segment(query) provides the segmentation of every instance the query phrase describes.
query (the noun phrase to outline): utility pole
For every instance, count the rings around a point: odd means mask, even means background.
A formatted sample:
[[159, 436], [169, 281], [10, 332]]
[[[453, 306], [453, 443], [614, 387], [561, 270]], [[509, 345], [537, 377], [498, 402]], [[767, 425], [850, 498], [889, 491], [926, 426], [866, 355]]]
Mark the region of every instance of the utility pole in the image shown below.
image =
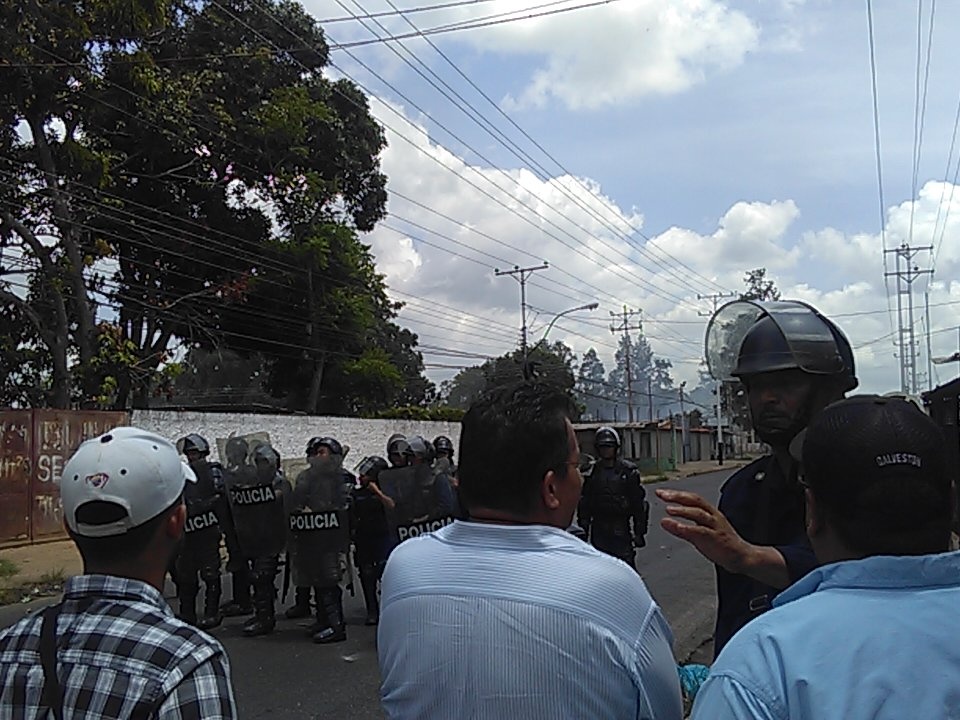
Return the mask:
[[[723, 384], [721, 380], [717, 379], [714, 384], [714, 393], [716, 397], [716, 403], [715, 407], [716, 413], [717, 435], [717, 453], [718, 465], [723, 465], [724, 454], [723, 447], [723, 427], [722, 404], [722, 396]], [[719, 292], [717, 293], [698, 295], [698, 300], [710, 300], [713, 306], [711, 316], [715, 314], [722, 299], [735, 297], [737, 293], [731, 292], [727, 293]], [[699, 315], [704, 316], [709, 315], [700, 311]]]
[[653, 420], [653, 402], [652, 383], [652, 379], [648, 378], [647, 388], [648, 404], [648, 419], [651, 423]]
[[927, 391], [933, 390], [933, 368], [932, 359], [931, 336], [930, 318], [929, 289], [924, 293], [925, 311], [926, 350], [927, 364]]
[[537, 271], [549, 269], [549, 265], [546, 260], [540, 265], [521, 268], [520, 266], [516, 266], [511, 270], [505, 272], [495, 268], [495, 276], [499, 277], [504, 276], [512, 276], [519, 282], [521, 291], [521, 313], [522, 317], [521, 334], [521, 353], [523, 365], [523, 374], [526, 379], [528, 371], [528, 340], [526, 292], [525, 291], [526, 283], [530, 275]]
[[[901, 392], [916, 395], [919, 391], [917, 379], [917, 356], [914, 323], [914, 310], [912, 286], [914, 281], [923, 275], [932, 274], [932, 269], [921, 269], [914, 261], [915, 256], [922, 252], [932, 252], [933, 245], [913, 247], [906, 243], [883, 252], [896, 254], [896, 271], [886, 272], [885, 277], [897, 277], [898, 338], [901, 376]], [[905, 322], [903, 307], [904, 295], [907, 301], [907, 317]]]
[[634, 421], [632, 376], [631, 371], [631, 347], [629, 331], [635, 329], [642, 332], [642, 320], [638, 320], [636, 327], [631, 327], [630, 322], [630, 318], [634, 316], [642, 316], [642, 310], [629, 310], [625, 304], [621, 314], [610, 312], [611, 317], [615, 318], [622, 317], [620, 325], [611, 325], [610, 330], [614, 335], [621, 331], [624, 337], [626, 349], [625, 361], [627, 398], [628, 408], [628, 421], [633, 424]]
[[684, 409], [684, 389], [686, 385], [686, 381], [681, 381], [679, 388], [679, 392], [681, 416], [681, 461], [686, 463], [687, 453], [687, 426], [686, 417]]

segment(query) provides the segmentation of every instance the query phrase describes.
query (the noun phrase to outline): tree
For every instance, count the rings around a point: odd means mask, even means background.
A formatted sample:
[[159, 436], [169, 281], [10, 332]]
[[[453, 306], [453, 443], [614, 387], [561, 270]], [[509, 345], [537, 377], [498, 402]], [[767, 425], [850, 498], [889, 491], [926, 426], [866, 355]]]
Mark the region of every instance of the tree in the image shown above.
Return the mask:
[[771, 279], [767, 278], [766, 272], [766, 268], [758, 268], [749, 271], [745, 274], [743, 279], [746, 289], [740, 296], [741, 300], [775, 301], [781, 298], [780, 292], [777, 288], [775, 282]]
[[[45, 401], [56, 406], [107, 401], [116, 406], [143, 405], [171, 368], [170, 344], [179, 338], [191, 346], [239, 348], [266, 325], [275, 386], [285, 376], [297, 383], [303, 408], [320, 408], [328, 369], [355, 374], [365, 343], [392, 332], [391, 364], [401, 363], [405, 394], [417, 396], [415, 338], [385, 327], [394, 315], [357, 231], [369, 231], [385, 212], [385, 179], [378, 165], [384, 134], [370, 114], [366, 97], [350, 81], [325, 78], [328, 53], [322, 30], [298, 3], [279, 0], [199, 2], [140, 0], [56, 4], [27, 0], [0, 8], [0, 64], [6, 65], [0, 95], [0, 240], [30, 275], [27, 294], [0, 278], [0, 304], [32, 330], [13, 350], [38, 348], [37, 359], [47, 361]], [[120, 351], [111, 363], [97, 356], [110, 344]], [[345, 336], [354, 340], [350, 350], [335, 356]]]
[[629, 417], [625, 407], [628, 403], [627, 372], [627, 356], [629, 347], [631, 385], [633, 392], [634, 420], [643, 420], [656, 416], [656, 409], [669, 402], [668, 394], [675, 385], [671, 374], [672, 364], [668, 359], [656, 357], [641, 330], [633, 339], [629, 335], [621, 336], [615, 356], [615, 367], [610, 370], [607, 385], [607, 391], [613, 402], [623, 413], [623, 417]]
[[606, 371], [594, 348], [590, 348], [585, 354], [578, 370], [576, 388], [578, 400], [583, 404], [585, 411], [590, 417], [598, 419], [604, 416], [608, 401], [607, 385], [605, 381]]
[[[524, 377], [524, 358], [520, 350], [516, 350], [487, 361], [479, 366], [464, 369], [451, 380], [443, 384], [441, 395], [451, 407], [467, 409], [477, 397], [487, 389], [521, 381]], [[577, 359], [570, 348], [561, 341], [548, 344], [540, 343], [529, 349], [527, 357], [528, 372], [540, 382], [551, 384], [574, 398], [576, 382], [573, 367]]]

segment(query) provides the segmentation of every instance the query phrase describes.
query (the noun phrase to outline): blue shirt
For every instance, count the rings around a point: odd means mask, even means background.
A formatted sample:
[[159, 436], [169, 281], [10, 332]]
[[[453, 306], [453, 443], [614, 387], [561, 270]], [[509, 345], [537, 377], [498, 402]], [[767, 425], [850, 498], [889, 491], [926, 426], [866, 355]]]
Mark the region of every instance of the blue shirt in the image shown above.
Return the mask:
[[528, 720], [642, 718], [678, 720], [683, 716], [678, 677], [671, 649], [672, 632], [635, 570], [559, 529], [538, 525], [510, 526], [458, 521], [438, 531], [403, 543], [392, 553], [384, 573], [378, 643], [384, 708], [389, 718]]
[[697, 696], [693, 720], [737, 718], [851, 720], [960, 717], [960, 642], [956, 631], [960, 600], [960, 552], [935, 555], [895, 557], [882, 556], [821, 566], [777, 597], [773, 609], [746, 625], [725, 647]]

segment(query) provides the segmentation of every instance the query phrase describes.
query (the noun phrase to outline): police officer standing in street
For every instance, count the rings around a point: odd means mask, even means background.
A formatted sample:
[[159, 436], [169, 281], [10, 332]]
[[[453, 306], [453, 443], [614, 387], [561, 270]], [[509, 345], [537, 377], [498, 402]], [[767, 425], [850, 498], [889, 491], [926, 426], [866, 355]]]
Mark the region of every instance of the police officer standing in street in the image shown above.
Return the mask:
[[316, 593], [316, 624], [309, 630], [314, 642], [324, 644], [343, 641], [347, 638], [342, 602], [340, 555], [347, 551], [349, 543], [348, 493], [342, 464], [344, 452], [342, 445], [333, 437], [319, 437], [309, 441], [307, 451], [309, 467], [299, 474], [294, 485], [290, 507], [290, 560], [293, 566], [298, 606], [309, 608], [310, 588]]
[[719, 309], [708, 325], [706, 346], [708, 363], [715, 379], [738, 379], [745, 385], [754, 431], [773, 451], [735, 472], [723, 485], [717, 507], [695, 493], [657, 489], [657, 495], [668, 504], [662, 524], [665, 530], [693, 544], [697, 550], [716, 565], [718, 608], [715, 636], [715, 654], [747, 622], [770, 608], [773, 597], [818, 565], [806, 534], [804, 490], [798, 479], [798, 465], [789, 452], [790, 442], [829, 404], [857, 386], [852, 348], [837, 326], [808, 304], [797, 301], [759, 302], [738, 300]]
[[354, 559], [358, 570], [366, 608], [366, 625], [377, 625], [379, 618], [378, 584], [383, 572], [389, 548], [389, 533], [384, 503], [385, 497], [377, 483], [380, 472], [388, 468], [387, 460], [378, 456], [370, 456], [363, 459], [357, 467], [359, 478], [359, 487], [354, 490], [351, 508], [351, 534], [355, 549]]
[[[223, 621], [219, 607], [221, 595], [220, 560], [219, 550], [221, 535], [217, 511], [221, 499], [215, 469], [206, 459], [209, 454], [209, 443], [201, 436], [194, 433], [182, 438], [178, 443], [197, 479], [195, 483], [187, 483], [183, 489], [187, 515], [183, 545], [176, 562], [176, 576], [180, 618], [205, 630], [218, 626]], [[203, 614], [199, 622], [197, 615], [197, 600], [199, 592], [198, 573], [205, 586]]]
[[239, 543], [226, 487], [233, 485], [246, 485], [254, 482], [256, 473], [248, 458], [249, 446], [243, 437], [231, 437], [226, 440], [224, 451], [226, 468], [222, 469], [224, 489], [218, 508], [218, 515], [227, 551], [227, 570], [231, 575], [231, 599], [220, 607], [223, 617], [245, 617], [253, 614], [252, 589], [249, 559], [244, 556]]
[[649, 505], [638, 468], [632, 463], [619, 457], [620, 437], [613, 428], [605, 426], [595, 431], [594, 446], [600, 458], [585, 476], [581, 499], [578, 509], [578, 523], [587, 536], [591, 544], [599, 550], [622, 560], [635, 568], [635, 548], [645, 546], [645, 535], [648, 529]]
[[261, 443], [253, 453], [255, 473], [251, 478], [239, 473], [226, 475], [227, 489], [240, 551], [250, 564], [253, 595], [254, 616], [243, 625], [243, 635], [258, 636], [272, 632], [275, 626], [276, 577], [279, 564], [279, 555], [283, 552], [286, 542], [285, 481], [281, 472], [279, 455], [269, 444]]

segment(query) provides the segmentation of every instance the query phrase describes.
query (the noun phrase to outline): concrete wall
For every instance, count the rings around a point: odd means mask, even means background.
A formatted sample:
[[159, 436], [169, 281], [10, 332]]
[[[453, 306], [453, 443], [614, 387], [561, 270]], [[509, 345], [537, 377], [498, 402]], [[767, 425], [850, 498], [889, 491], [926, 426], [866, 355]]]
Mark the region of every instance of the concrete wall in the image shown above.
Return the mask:
[[341, 417], [271, 415], [187, 412], [161, 410], [134, 410], [131, 414], [131, 424], [153, 431], [173, 441], [191, 432], [198, 432], [210, 442], [212, 459], [217, 459], [216, 439], [256, 432], [268, 432], [273, 445], [285, 459], [303, 457], [307, 441], [314, 436], [332, 436], [351, 448], [345, 466], [352, 468], [366, 455], [385, 455], [386, 440], [392, 434], [398, 432], [408, 435], [421, 435], [429, 440], [441, 434], [446, 435], [458, 446], [460, 427], [458, 423], [409, 421], [405, 420], [376, 420]]

